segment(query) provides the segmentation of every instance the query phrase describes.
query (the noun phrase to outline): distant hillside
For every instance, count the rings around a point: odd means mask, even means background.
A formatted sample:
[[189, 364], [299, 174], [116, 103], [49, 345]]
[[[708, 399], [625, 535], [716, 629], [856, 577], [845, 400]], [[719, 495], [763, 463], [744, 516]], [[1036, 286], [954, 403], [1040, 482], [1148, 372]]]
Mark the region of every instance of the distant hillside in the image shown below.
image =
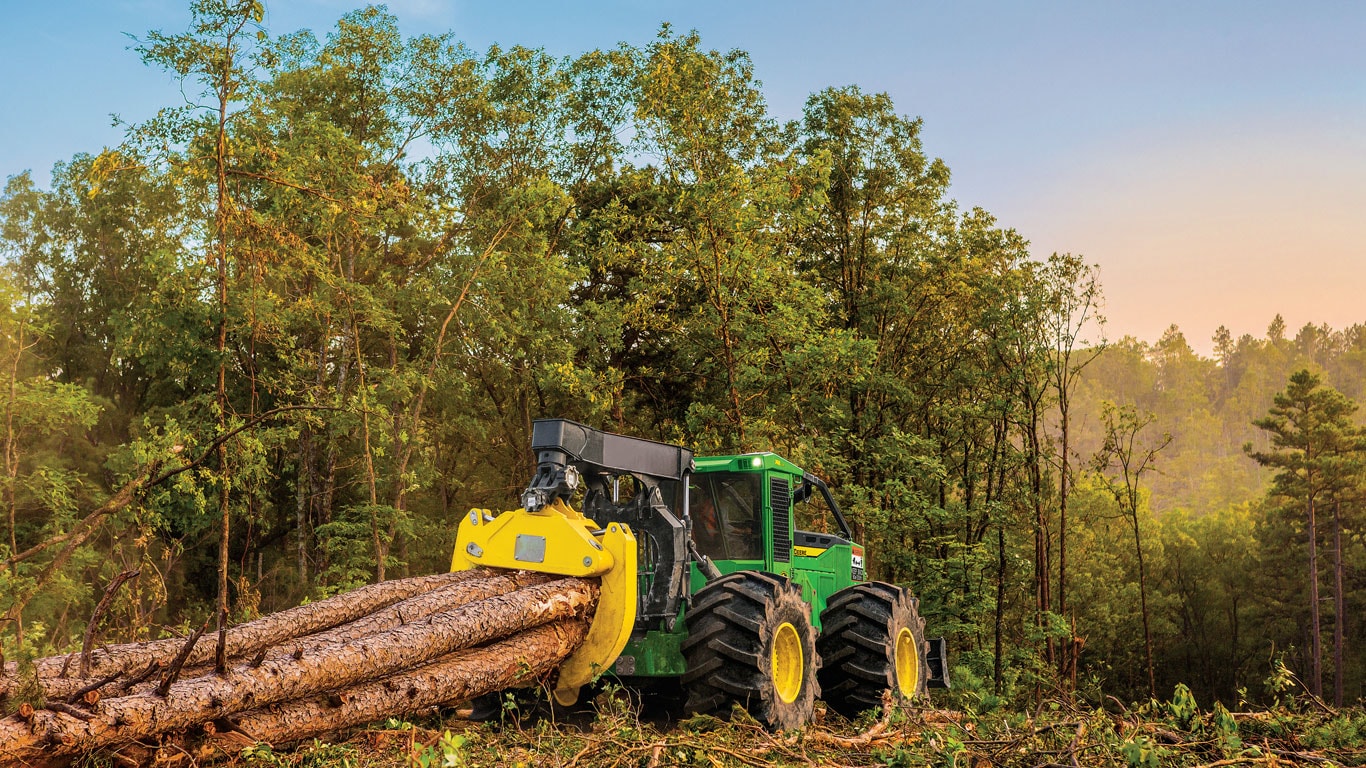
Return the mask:
[[1105, 399], [1155, 413], [1155, 429], [1171, 433], [1173, 442], [1160, 454], [1157, 473], [1144, 480], [1152, 491], [1151, 506], [1157, 514], [1178, 508], [1201, 514], [1261, 497], [1270, 474], [1245, 455], [1245, 443], [1264, 448], [1267, 438], [1251, 421], [1265, 415], [1275, 394], [1284, 389], [1291, 373], [1305, 367], [1321, 374], [1326, 382], [1360, 404], [1366, 399], [1366, 325], [1359, 324], [1337, 332], [1325, 326], [1305, 325], [1293, 338], [1286, 336], [1283, 319], [1277, 314], [1263, 339], [1246, 335], [1234, 340], [1222, 326], [1216, 333], [1214, 359], [1194, 353], [1182, 332], [1174, 325], [1153, 345], [1128, 337], [1113, 342], [1085, 370], [1073, 407], [1077, 454], [1083, 463], [1101, 444], [1100, 405]]

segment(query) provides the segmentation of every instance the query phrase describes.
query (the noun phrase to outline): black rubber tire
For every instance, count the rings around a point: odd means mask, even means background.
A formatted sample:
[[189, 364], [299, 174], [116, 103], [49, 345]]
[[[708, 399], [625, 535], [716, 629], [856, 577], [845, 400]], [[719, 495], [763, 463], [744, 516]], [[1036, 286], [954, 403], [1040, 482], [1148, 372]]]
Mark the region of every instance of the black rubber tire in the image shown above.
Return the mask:
[[[918, 600], [906, 589], [882, 582], [868, 582], [849, 587], [832, 595], [821, 615], [822, 632], [817, 641], [817, 649], [824, 663], [819, 675], [826, 703], [832, 710], [852, 720], [865, 711], [882, 705], [884, 692], [890, 691], [893, 706], [925, 697], [929, 669], [925, 660], [928, 647], [924, 637], [924, 621], [918, 615]], [[903, 629], [909, 630], [915, 657], [912, 666], [917, 676], [908, 695], [897, 678], [897, 640]]]
[[[738, 702], [756, 719], [772, 730], [800, 729], [811, 719], [820, 688], [816, 673], [820, 665], [811, 618], [811, 608], [801, 597], [801, 589], [787, 578], [754, 570], [726, 575], [710, 583], [696, 593], [685, 617], [688, 634], [681, 647], [687, 666], [681, 682], [688, 695], [686, 709], [695, 713], [723, 713]], [[791, 701], [784, 701], [774, 677], [774, 644], [781, 634], [783, 646], [791, 650], [799, 644], [801, 652], [800, 681], [788, 677], [785, 687], [796, 692]], [[784, 629], [789, 624], [796, 635]]]

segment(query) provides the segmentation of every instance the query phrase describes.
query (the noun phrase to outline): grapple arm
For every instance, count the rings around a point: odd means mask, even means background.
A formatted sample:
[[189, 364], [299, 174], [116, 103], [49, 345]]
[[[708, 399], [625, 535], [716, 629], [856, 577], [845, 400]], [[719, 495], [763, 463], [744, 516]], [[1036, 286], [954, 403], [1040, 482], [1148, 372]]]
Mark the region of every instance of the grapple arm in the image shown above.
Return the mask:
[[[599, 602], [586, 641], [561, 666], [555, 697], [566, 705], [575, 701], [580, 686], [611, 666], [628, 640], [638, 618], [670, 621], [677, 615], [686, 587], [688, 526], [686, 509], [672, 510], [663, 500], [661, 482], [684, 483], [692, 468], [692, 452], [680, 447], [603, 432], [566, 419], [534, 421], [531, 441], [538, 458], [536, 473], [522, 495], [523, 508], [495, 515], [487, 510], [471, 510], [460, 524], [451, 570], [482, 566], [536, 571], [571, 576], [597, 576], [601, 582]], [[624, 475], [635, 479], [635, 493], [629, 501], [618, 504], [614, 486]], [[585, 514], [573, 509], [568, 503], [580, 486], [585, 486]]]
[[602, 528], [559, 501], [536, 512], [508, 511], [495, 517], [487, 510], [471, 510], [461, 522], [451, 570], [465, 570], [478, 566], [527, 570], [568, 576], [599, 577], [600, 586], [598, 603], [585, 641], [561, 664], [554, 695], [566, 706], [577, 700], [580, 687], [611, 666], [628, 640], [635, 622], [637, 599], [637, 541], [627, 526], [614, 522]]

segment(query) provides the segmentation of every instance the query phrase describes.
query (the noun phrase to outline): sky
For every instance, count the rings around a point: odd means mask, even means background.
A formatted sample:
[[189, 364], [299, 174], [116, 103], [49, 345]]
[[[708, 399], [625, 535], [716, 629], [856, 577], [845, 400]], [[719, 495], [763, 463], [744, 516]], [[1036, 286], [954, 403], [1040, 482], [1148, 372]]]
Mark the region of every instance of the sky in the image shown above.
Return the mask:
[[[1366, 2], [1258, 2], [1254, 0], [1015, 2], [675, 0], [396, 0], [387, 4], [406, 35], [451, 31], [473, 49], [520, 44], [567, 56], [625, 41], [645, 45], [667, 20], [677, 31], [696, 29], [707, 48], [748, 51], [774, 118], [797, 119], [807, 95], [832, 85], [889, 93], [900, 113], [922, 118], [924, 149], [947, 163], [954, 176], [950, 193], [962, 208], [982, 207], [1028, 239], [1035, 256], [1070, 251], [1099, 266], [1105, 297], [1106, 336], [1154, 340], [1176, 323], [1194, 348], [1208, 355], [1217, 326], [1260, 337], [1278, 312], [1292, 331], [1310, 322], [1342, 328], [1366, 320]], [[45, 187], [52, 164], [120, 142], [112, 113], [132, 124], [182, 100], [177, 83], [166, 73], [144, 66], [129, 46], [149, 30], [183, 31], [189, 21], [188, 0], [0, 0], [0, 178], [28, 170]], [[267, 0], [266, 28], [275, 35], [307, 27], [322, 35], [359, 3], [342, 0]]]

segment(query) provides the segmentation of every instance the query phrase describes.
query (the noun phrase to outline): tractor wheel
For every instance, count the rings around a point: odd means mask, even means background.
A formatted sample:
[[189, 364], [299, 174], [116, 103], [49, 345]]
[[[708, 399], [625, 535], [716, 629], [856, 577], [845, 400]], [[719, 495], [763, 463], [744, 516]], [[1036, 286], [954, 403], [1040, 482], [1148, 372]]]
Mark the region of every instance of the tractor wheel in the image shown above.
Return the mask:
[[718, 712], [729, 708], [734, 701], [743, 705], [755, 718], [773, 730], [799, 729], [811, 719], [819, 687], [815, 672], [819, 666], [809, 605], [802, 599], [800, 588], [785, 578], [758, 571], [732, 573], [712, 582], [696, 593], [686, 616], [688, 635], [681, 645], [687, 668], [682, 681], [688, 696], [686, 709], [696, 712]]
[[883, 582], [870, 582], [851, 586], [832, 595], [821, 615], [822, 633], [816, 645], [824, 663], [820, 676], [825, 701], [831, 709], [851, 719], [866, 710], [881, 706], [884, 692], [890, 691], [892, 704], [905, 703], [925, 695], [928, 672], [925, 660], [927, 645], [924, 638], [924, 621], [917, 614], [917, 601], [908, 590]]

